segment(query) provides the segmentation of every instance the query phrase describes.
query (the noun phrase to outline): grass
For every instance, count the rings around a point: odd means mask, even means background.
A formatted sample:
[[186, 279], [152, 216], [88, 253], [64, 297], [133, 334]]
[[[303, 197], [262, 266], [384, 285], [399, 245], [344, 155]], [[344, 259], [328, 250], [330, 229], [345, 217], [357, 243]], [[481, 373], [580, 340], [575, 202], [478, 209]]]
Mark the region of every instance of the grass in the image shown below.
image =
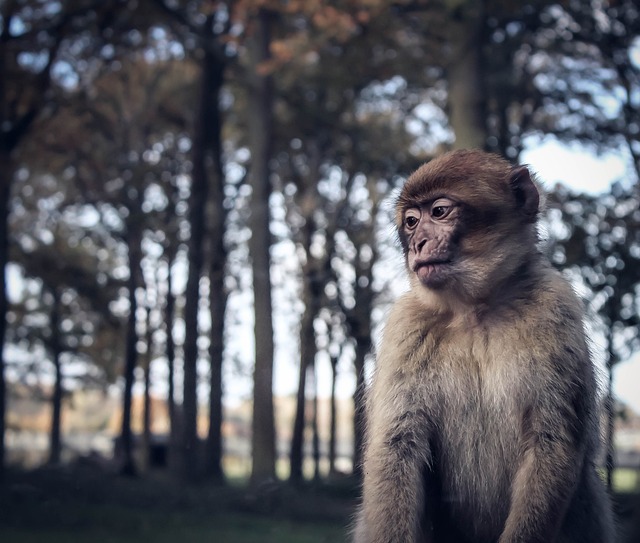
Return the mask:
[[[334, 482], [332, 486], [311, 486], [297, 490], [280, 483], [254, 494], [238, 483], [224, 487], [216, 487], [206, 482], [189, 487], [160, 473], [136, 479], [118, 477], [93, 469], [76, 468], [30, 472], [9, 472], [6, 481], [0, 485], [0, 541], [10, 543], [205, 543], [342, 543], [348, 540], [347, 528], [355, 501], [354, 487], [347, 481]], [[615, 477], [619, 511], [625, 514], [620, 519], [627, 523], [637, 522], [632, 515], [638, 489], [638, 474], [632, 470], [616, 470]]]
[[245, 488], [218, 488], [205, 484], [193, 487], [186, 487], [168, 479], [127, 479], [95, 473], [41, 472], [33, 473], [12, 473], [5, 484], [0, 485], [0, 541], [10, 543], [170, 543], [178, 542], [191, 543], [306, 543], [347, 542], [347, 522], [351, 509], [352, 497], [348, 492], [334, 495], [335, 491], [295, 490], [282, 486], [258, 496], [251, 496]]
[[93, 505], [80, 508], [72, 513], [68, 511], [61, 512], [62, 517], [57, 522], [44, 522], [40, 519], [29, 525], [0, 525], [0, 540], [13, 543], [85, 543], [135, 543], [143, 542], [166, 543], [178, 541], [193, 543], [207, 542], [232, 543], [276, 543], [322, 543], [346, 541], [344, 528], [335, 525], [266, 518], [248, 514], [214, 515], [204, 518], [185, 513], [158, 514], [147, 511], [133, 511], [115, 507]]
[[619, 468], [613, 471], [613, 488], [618, 493], [625, 493], [640, 492], [640, 471], [631, 469]]

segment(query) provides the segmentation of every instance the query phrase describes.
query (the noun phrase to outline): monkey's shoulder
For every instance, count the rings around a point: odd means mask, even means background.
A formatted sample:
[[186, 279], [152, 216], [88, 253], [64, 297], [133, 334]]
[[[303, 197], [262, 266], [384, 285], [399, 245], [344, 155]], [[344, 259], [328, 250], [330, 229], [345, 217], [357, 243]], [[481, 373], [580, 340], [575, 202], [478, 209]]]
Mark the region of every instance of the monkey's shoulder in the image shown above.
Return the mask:
[[396, 368], [400, 368], [405, 372], [423, 365], [424, 361], [430, 359], [437, 348], [438, 339], [442, 334], [438, 332], [446, 324], [438, 313], [424, 306], [409, 292], [402, 296], [395, 302], [390, 311], [383, 329], [382, 340], [377, 351], [377, 365], [379, 369], [392, 371]]
[[524, 303], [515, 304], [514, 309], [508, 317], [514, 327], [524, 330], [528, 330], [535, 335], [536, 343], [548, 341], [554, 344], [572, 339], [584, 340], [584, 305], [575, 292], [574, 288], [562, 274], [550, 266], [541, 270], [535, 285], [527, 295]]
[[391, 341], [397, 345], [408, 342], [412, 344], [416, 341], [426, 341], [433, 337], [439, 330], [447, 325], [448, 318], [437, 310], [424, 305], [416, 296], [409, 292], [398, 298], [392, 307], [387, 319], [384, 329], [384, 337], [386, 341]]
[[404, 328], [424, 328], [424, 326], [430, 326], [435, 325], [442, 320], [442, 315], [438, 308], [432, 308], [427, 305], [412, 291], [408, 291], [397, 299], [394, 303], [388, 316], [387, 326], [391, 327], [400, 326]]

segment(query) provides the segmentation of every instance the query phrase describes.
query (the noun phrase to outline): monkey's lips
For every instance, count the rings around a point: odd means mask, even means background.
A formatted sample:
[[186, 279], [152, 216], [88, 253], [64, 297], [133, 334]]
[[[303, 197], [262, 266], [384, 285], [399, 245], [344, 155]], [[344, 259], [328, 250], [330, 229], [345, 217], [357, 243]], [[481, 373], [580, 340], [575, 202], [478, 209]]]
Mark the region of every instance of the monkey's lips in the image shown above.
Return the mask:
[[448, 259], [432, 259], [430, 260], [416, 260], [413, 264], [412, 269], [422, 283], [427, 286], [435, 286], [442, 280], [450, 268], [452, 261]]

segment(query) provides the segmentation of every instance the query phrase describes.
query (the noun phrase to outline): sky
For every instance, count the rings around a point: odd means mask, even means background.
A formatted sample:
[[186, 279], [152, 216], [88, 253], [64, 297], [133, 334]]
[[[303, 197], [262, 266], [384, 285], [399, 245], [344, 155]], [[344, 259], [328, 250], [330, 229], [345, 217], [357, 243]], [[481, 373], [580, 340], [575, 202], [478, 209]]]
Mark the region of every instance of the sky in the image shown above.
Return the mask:
[[600, 156], [589, 152], [578, 146], [568, 147], [553, 140], [549, 140], [537, 144], [532, 141], [528, 142], [529, 148], [521, 154], [521, 162], [529, 164], [547, 189], [551, 189], [555, 184], [559, 182], [581, 192], [596, 194], [606, 191], [614, 181], [626, 182], [628, 171], [627, 164], [628, 158], [621, 153], [608, 152]]

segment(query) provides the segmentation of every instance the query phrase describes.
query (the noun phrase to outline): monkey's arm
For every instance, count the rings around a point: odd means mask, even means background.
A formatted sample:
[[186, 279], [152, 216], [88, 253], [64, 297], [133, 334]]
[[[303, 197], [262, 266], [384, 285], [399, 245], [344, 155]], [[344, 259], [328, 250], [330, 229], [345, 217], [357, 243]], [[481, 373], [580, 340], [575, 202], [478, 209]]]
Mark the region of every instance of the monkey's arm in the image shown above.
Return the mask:
[[375, 425], [370, 428], [369, 442], [363, 468], [364, 476], [364, 496], [355, 533], [355, 543], [412, 543], [429, 540], [420, 535], [424, 503], [423, 472], [429, 462], [428, 440], [419, 421], [425, 418], [423, 414], [412, 411], [416, 403], [407, 398], [396, 398], [397, 405], [402, 406], [401, 411], [395, 411], [393, 401], [386, 404], [387, 413], [383, 413], [385, 406], [373, 407]]
[[[569, 357], [555, 363], [551, 356], [551, 365], [556, 367], [556, 378], [551, 382], [540, 384], [538, 395], [523, 415], [524, 452], [512, 486], [511, 508], [499, 543], [551, 543], [556, 541], [564, 516], [578, 480], [585, 456], [586, 420], [588, 407], [585, 403], [590, 396], [587, 383], [576, 377], [581, 372], [570, 372], [565, 370], [581, 365], [570, 358], [576, 354], [569, 353]], [[543, 373], [554, 375], [552, 370]], [[565, 371], [558, 370], [564, 366]]]
[[408, 324], [402, 322], [406, 313], [416, 315], [416, 311], [406, 305], [407, 299], [401, 299], [394, 307], [386, 327], [377, 360], [377, 366], [367, 403], [367, 444], [363, 468], [364, 479], [363, 500], [355, 532], [355, 543], [410, 543], [428, 541], [421, 533], [425, 512], [424, 475], [431, 462], [430, 438], [432, 431], [429, 426], [429, 406], [434, 404], [418, 384], [425, 379], [423, 361], [427, 360], [434, 344], [432, 338], [425, 334], [426, 323], [418, 319]]

